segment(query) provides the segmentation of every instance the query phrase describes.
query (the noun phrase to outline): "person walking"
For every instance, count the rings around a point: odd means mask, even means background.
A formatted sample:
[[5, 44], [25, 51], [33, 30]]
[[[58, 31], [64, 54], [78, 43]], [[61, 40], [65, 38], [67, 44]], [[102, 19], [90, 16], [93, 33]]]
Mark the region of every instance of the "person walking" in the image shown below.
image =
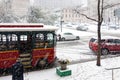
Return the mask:
[[23, 77], [24, 69], [20, 59], [19, 58], [17, 59], [15, 64], [13, 64], [12, 69], [12, 80], [24, 80], [24, 75]]

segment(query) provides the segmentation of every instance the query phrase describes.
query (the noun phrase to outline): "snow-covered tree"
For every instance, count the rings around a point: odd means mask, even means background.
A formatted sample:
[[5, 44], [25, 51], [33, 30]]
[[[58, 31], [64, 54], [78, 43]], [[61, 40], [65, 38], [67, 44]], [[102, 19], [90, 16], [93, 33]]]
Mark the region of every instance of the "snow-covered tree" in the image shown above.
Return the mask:
[[11, 5], [10, 0], [3, 0], [5, 1], [1, 1], [0, 4], [0, 23], [8, 23], [19, 22], [19, 18], [17, 16], [13, 15], [11, 9]]
[[45, 13], [41, 12], [41, 9], [34, 7], [30, 7], [29, 10], [28, 14], [27, 18], [28, 16], [27, 21], [30, 23], [39, 23], [39, 18], [44, 19], [44, 14]]
[[54, 15], [51, 11], [40, 9], [42, 8], [35, 7], [31, 6], [33, 7], [30, 7], [28, 14], [27, 22], [28, 21], [30, 23], [41, 23], [48, 24], [52, 25], [57, 18], [55, 14]]

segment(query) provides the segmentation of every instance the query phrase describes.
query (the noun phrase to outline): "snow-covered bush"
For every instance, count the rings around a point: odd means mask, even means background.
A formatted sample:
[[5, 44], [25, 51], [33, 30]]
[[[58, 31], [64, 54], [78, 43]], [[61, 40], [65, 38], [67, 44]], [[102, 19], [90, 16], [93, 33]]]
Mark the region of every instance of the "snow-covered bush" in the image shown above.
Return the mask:
[[61, 59], [57, 61], [61, 64], [68, 64], [69, 62], [69, 60], [67, 59]]

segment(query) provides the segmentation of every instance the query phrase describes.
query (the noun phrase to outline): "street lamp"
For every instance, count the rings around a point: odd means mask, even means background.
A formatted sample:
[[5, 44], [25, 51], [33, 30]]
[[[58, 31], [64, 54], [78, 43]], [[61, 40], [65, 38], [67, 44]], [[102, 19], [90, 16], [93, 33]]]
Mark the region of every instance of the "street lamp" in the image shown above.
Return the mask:
[[64, 21], [63, 20], [62, 10], [61, 9], [56, 11], [58, 16], [59, 22], [59, 24], [61, 28], [61, 33], [62, 31], [62, 26]]
[[61, 28], [61, 32], [62, 32], [62, 28], [64, 20], [63, 22], [62, 10], [61, 12], [60, 23]]
[[60, 22], [61, 30], [62, 33], [62, 25], [64, 21], [62, 19]]

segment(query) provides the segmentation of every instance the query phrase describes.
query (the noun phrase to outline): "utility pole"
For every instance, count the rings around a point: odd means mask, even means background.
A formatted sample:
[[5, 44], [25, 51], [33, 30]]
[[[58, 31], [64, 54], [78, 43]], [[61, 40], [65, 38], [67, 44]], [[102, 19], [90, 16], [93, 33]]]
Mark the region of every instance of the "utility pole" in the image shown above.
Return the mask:
[[64, 21], [63, 20], [62, 9], [61, 12], [60, 20], [61, 32], [62, 32], [63, 23]]
[[63, 22], [61, 19], [60, 24], [61, 28], [61, 32], [62, 32], [62, 28], [64, 20]]

